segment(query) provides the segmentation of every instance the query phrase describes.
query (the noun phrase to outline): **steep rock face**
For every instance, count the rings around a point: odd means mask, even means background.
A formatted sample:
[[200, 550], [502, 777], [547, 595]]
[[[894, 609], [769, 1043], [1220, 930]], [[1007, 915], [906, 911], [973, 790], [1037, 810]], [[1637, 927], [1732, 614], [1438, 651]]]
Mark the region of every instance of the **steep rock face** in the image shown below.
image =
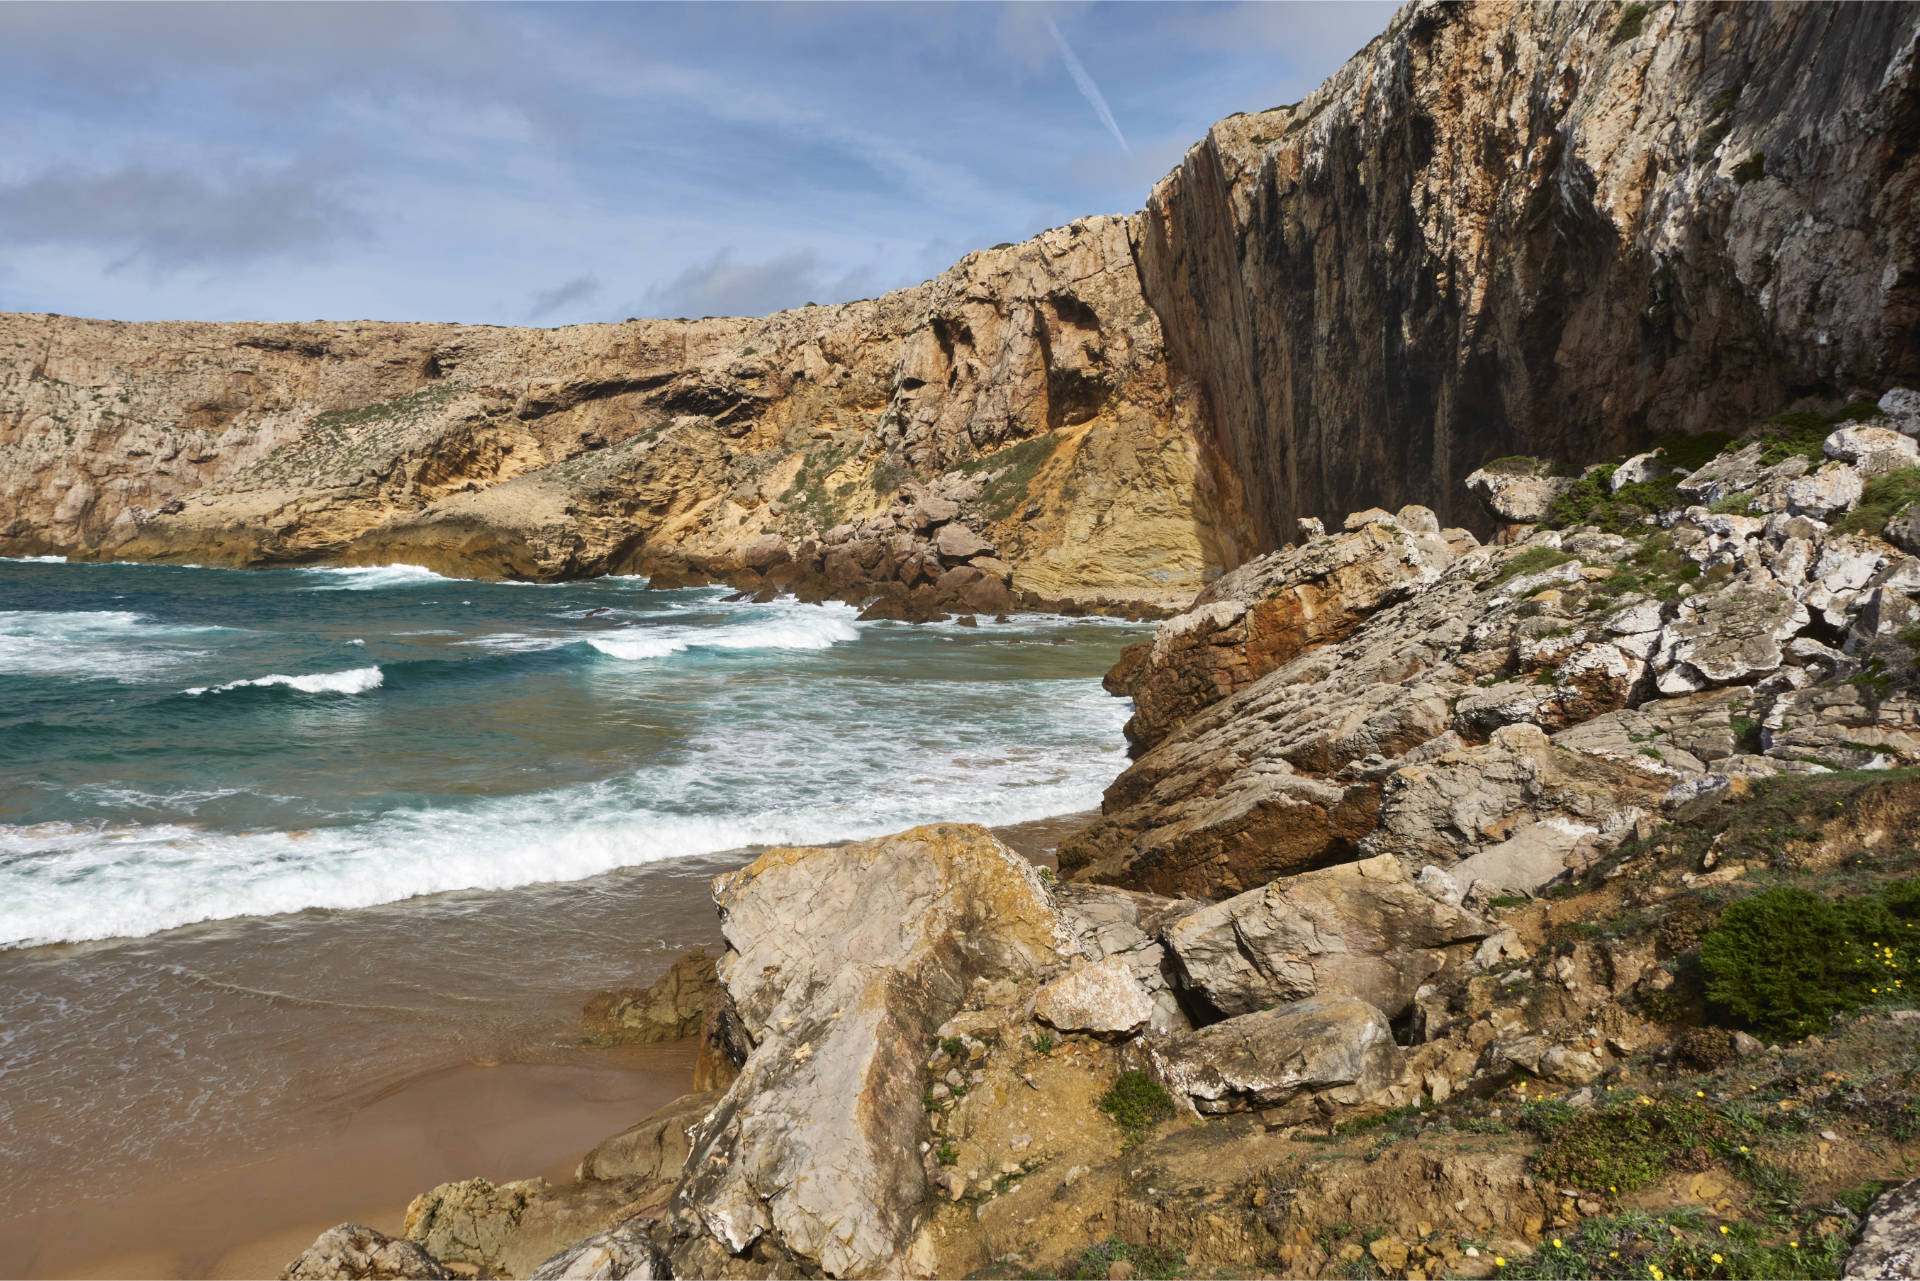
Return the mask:
[[1623, 454], [1651, 434], [1721, 427], [1779, 410], [1798, 395], [1879, 391], [1920, 371], [1920, 88], [1914, 60], [1920, 10], [1894, 6], [1417, 4], [1402, 9], [1384, 33], [1300, 104], [1223, 120], [1152, 193], [1137, 250], [1146, 293], [1166, 325], [1171, 359], [1205, 388], [1218, 467], [1239, 479], [1263, 547], [1279, 546], [1298, 517], [1421, 501], [1451, 522], [1478, 519], [1459, 482], [1495, 455], [1529, 453], [1579, 460]]
[[1140, 295], [1125, 221], [1096, 217], [1017, 245], [971, 254], [933, 281], [871, 300], [745, 319], [646, 321], [540, 330], [425, 324], [123, 324], [44, 316], [0, 315], [0, 551], [243, 564], [412, 561], [479, 577], [560, 578], [639, 567], [729, 573], [797, 563], [785, 586], [825, 571], [820, 539], [839, 526], [874, 548], [856, 581], [875, 580], [889, 540], [958, 521], [998, 557], [884, 563], [888, 578], [931, 582], [958, 563], [1036, 599], [1164, 600], [1191, 594], [1226, 554], [1215, 503], [1196, 484], [1195, 404], [1168, 379], [1158, 323]]

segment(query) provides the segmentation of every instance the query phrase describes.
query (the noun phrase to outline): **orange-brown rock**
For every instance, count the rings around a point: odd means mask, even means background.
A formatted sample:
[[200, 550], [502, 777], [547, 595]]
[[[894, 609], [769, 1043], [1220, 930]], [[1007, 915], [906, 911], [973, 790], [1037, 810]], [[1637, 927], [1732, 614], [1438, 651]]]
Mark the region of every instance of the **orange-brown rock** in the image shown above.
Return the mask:
[[[720, 577], [865, 601], [887, 581], [937, 607], [999, 612], [1024, 599], [1167, 609], [1222, 564], [1220, 517], [1197, 477], [1197, 404], [1167, 373], [1158, 323], [1139, 291], [1126, 220], [1094, 217], [1013, 246], [970, 254], [935, 280], [879, 298], [752, 319], [654, 320], [542, 330], [427, 324], [124, 324], [50, 316], [0, 315], [0, 552], [239, 564], [411, 562], [462, 575], [544, 580], [635, 569]], [[832, 529], [871, 555], [829, 566], [824, 551]]]
[[1207, 587], [1186, 613], [1164, 624], [1146, 648], [1131, 648], [1105, 681], [1110, 692], [1132, 696], [1136, 708], [1125, 729], [1135, 748], [1151, 748], [1188, 716], [1242, 689], [1311, 648], [1340, 639], [1397, 593], [1433, 581], [1455, 555], [1426, 508], [1408, 507], [1396, 517], [1365, 521], [1352, 530], [1260, 557]]

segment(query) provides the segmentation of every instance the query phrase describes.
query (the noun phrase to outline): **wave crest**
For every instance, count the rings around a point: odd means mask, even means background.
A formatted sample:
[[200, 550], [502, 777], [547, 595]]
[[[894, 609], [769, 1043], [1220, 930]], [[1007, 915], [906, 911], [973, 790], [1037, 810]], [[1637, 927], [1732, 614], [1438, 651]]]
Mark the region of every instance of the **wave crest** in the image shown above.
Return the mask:
[[299, 692], [313, 694], [327, 693], [353, 695], [371, 691], [384, 683], [384, 672], [377, 665], [337, 672], [295, 675], [274, 674], [259, 678], [238, 680], [217, 686], [189, 688], [182, 692], [192, 696], [230, 691], [238, 688], [286, 686]]

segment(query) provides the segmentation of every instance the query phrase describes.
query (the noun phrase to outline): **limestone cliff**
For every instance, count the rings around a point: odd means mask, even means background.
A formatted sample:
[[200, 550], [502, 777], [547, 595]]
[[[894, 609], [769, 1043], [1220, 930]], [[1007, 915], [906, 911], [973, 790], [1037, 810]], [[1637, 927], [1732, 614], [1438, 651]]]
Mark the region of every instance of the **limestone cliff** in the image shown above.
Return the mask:
[[1914, 65], [1920, 10], [1910, 5], [1410, 4], [1376, 40], [1300, 104], [1223, 120], [1152, 193], [1137, 250], [1145, 289], [1166, 327], [1172, 360], [1204, 388], [1221, 472], [1238, 478], [1265, 548], [1291, 540], [1295, 517], [1428, 503], [1450, 524], [1479, 518], [1459, 482], [1488, 458], [1524, 452], [1583, 462], [1621, 454], [1662, 433], [1742, 426], [1803, 396], [1875, 395], [1920, 373], [1920, 86]]
[[858, 544], [834, 590], [885, 580], [925, 587], [957, 569], [1039, 600], [1151, 601], [1188, 596], [1221, 559], [1214, 511], [1197, 477], [1192, 402], [1167, 376], [1159, 323], [1140, 295], [1124, 221], [1088, 218], [1020, 245], [971, 254], [934, 281], [876, 299], [747, 319], [644, 321], [543, 330], [428, 324], [124, 324], [25, 314], [0, 317], [0, 551], [244, 564], [411, 561], [464, 574], [540, 579], [661, 566], [746, 574], [788, 566], [783, 585], [831, 574], [829, 547]]

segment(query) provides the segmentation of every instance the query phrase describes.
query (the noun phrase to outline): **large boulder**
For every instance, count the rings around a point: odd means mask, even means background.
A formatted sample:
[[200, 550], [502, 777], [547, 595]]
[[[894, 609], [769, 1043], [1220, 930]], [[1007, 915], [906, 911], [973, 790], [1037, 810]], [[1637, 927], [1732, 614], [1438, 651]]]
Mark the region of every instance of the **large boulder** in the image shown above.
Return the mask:
[[585, 1039], [596, 1044], [648, 1043], [681, 1039], [700, 1033], [706, 1005], [719, 991], [714, 960], [701, 950], [694, 950], [676, 960], [667, 973], [646, 989], [603, 992], [590, 999], [583, 1012]]
[[691, 1144], [688, 1131], [702, 1120], [720, 1096], [719, 1090], [683, 1095], [618, 1134], [602, 1141], [583, 1158], [578, 1170], [578, 1178], [593, 1180], [636, 1178], [647, 1180], [675, 1180], [681, 1175]]
[[1131, 742], [1142, 749], [1155, 745], [1186, 718], [1248, 686], [1312, 647], [1340, 639], [1397, 593], [1433, 581], [1455, 555], [1426, 508], [1406, 508], [1397, 519], [1377, 512], [1379, 519], [1350, 531], [1257, 558], [1213, 583], [1197, 597], [1191, 610], [1162, 624], [1149, 648], [1124, 659], [1108, 680], [1109, 689], [1133, 697], [1136, 709], [1125, 730]]
[[399, 1281], [416, 1278], [431, 1281], [453, 1277], [453, 1273], [413, 1241], [391, 1238], [375, 1229], [355, 1223], [343, 1223], [322, 1233], [311, 1246], [298, 1255], [280, 1272], [281, 1281]]
[[920, 1069], [943, 1022], [953, 1017], [976, 982], [1045, 977], [1076, 947], [1033, 866], [976, 825], [935, 825], [835, 848], [776, 848], [714, 884], [729, 949], [719, 973], [753, 1048], [736, 1080], [695, 1134], [687, 1175], [674, 1197], [674, 1270], [706, 1269], [718, 1257], [747, 1253], [835, 1276], [900, 1275], [899, 1255], [916, 1231], [930, 1197], [919, 1147], [928, 1134]]
[[1489, 512], [1498, 520], [1505, 523], [1530, 524], [1545, 520], [1556, 500], [1577, 483], [1577, 478], [1554, 475], [1555, 465], [1548, 460], [1514, 457], [1495, 461], [1469, 474], [1464, 482], [1467, 489], [1483, 502]]
[[1489, 925], [1457, 904], [1427, 893], [1393, 857], [1381, 856], [1284, 878], [1188, 915], [1166, 929], [1166, 942], [1175, 955], [1183, 985], [1224, 1015], [1238, 1015], [1315, 996], [1351, 996], [1396, 1018], [1411, 1007], [1417, 988], [1469, 959], [1478, 941], [1492, 932]]
[[1324, 1114], [1367, 1106], [1392, 1106], [1392, 1092], [1405, 1075], [1405, 1059], [1383, 1014], [1365, 1002], [1348, 996], [1316, 997], [1232, 1018], [1148, 1046], [1156, 1072], [1169, 1088], [1188, 1097], [1200, 1112], [1215, 1113], [1253, 1108]]
[[1679, 603], [1678, 617], [1664, 628], [1652, 660], [1659, 690], [1664, 694], [1678, 695], [1715, 686], [1748, 683], [1780, 668], [1784, 659], [1784, 644], [1810, 624], [1809, 608], [1775, 586], [1736, 582], [1714, 593], [1692, 596]]
[[407, 1207], [403, 1229], [404, 1235], [441, 1263], [470, 1264], [489, 1269], [497, 1264], [520, 1224], [530, 1201], [547, 1188], [543, 1178], [496, 1185], [480, 1177], [440, 1185], [417, 1197]]
[[1850, 1281], [1912, 1281], [1920, 1276], [1920, 1179], [1915, 1179], [1881, 1195], [1870, 1208], [1857, 1243], [1848, 1258], [1842, 1275]]
[[653, 1224], [647, 1220], [633, 1220], [581, 1240], [541, 1263], [530, 1275], [530, 1281], [664, 1281], [672, 1276], [667, 1260], [652, 1239], [649, 1231]]
[[1146, 1025], [1156, 1011], [1151, 994], [1135, 975], [1125, 957], [1115, 956], [1073, 970], [1041, 987], [1035, 997], [1034, 1018], [1062, 1031], [1099, 1034], [1131, 1034]]
[[1365, 842], [1370, 852], [1397, 856], [1413, 866], [1431, 862], [1445, 868], [1543, 823], [1557, 833], [1595, 836], [1616, 826], [1623, 813], [1655, 808], [1670, 779], [1629, 763], [1591, 756], [1555, 744], [1538, 726], [1516, 723], [1495, 731], [1485, 745], [1457, 749], [1397, 770], [1385, 783], [1378, 828]]

